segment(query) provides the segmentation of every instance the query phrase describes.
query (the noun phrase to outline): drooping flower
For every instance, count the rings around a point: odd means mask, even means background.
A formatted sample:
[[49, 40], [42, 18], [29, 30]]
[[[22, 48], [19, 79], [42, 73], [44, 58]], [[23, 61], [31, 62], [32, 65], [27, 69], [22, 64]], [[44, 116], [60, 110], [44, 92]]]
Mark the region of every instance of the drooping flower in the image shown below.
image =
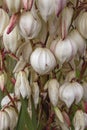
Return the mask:
[[53, 70], [56, 65], [56, 60], [53, 54], [49, 49], [45, 48], [39, 48], [41, 47], [37, 48], [36, 48], [32, 53], [30, 57], [30, 61], [31, 65], [36, 72], [42, 75], [46, 74], [52, 70], [52, 68]]

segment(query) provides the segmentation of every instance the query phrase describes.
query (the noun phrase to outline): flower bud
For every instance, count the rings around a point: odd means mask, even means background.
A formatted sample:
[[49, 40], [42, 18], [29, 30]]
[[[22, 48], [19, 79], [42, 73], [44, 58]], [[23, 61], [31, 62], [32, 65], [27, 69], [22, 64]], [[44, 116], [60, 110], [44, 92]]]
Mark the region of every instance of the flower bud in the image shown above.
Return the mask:
[[8, 26], [5, 30], [3, 36], [3, 41], [5, 48], [7, 51], [12, 51], [10, 52], [15, 53], [21, 42], [21, 37], [19, 33], [18, 27], [16, 26], [10, 34], [7, 34], [7, 32]]
[[[37, 6], [44, 21], [47, 22], [48, 19], [50, 15], [52, 15], [54, 12], [54, 0], [49, 0], [51, 1], [47, 0], [37, 0]], [[43, 12], [43, 10], [44, 10], [44, 11]]]
[[7, 112], [3, 111], [0, 111], [0, 130], [7, 130], [10, 126], [10, 118]]
[[86, 30], [87, 26], [87, 12], [81, 12], [77, 18], [76, 21], [76, 26], [78, 30], [85, 39], [87, 39], [87, 28]]
[[38, 47], [40, 48], [36, 48], [31, 55], [30, 58], [31, 65], [35, 71], [39, 73], [41, 75], [43, 75], [49, 72], [53, 69], [54, 69], [54, 68], [56, 65], [56, 61], [54, 56], [50, 50], [46, 48], [42, 48]]
[[39, 102], [39, 87], [37, 82], [33, 82], [33, 89], [32, 87], [33, 93], [33, 98], [35, 106], [36, 109]]
[[10, 128], [9, 126], [10, 130], [12, 130], [16, 127], [18, 119], [18, 116], [14, 108], [12, 107], [7, 107], [6, 109], [5, 107], [5, 112], [7, 112], [10, 118], [9, 122], [10, 120]]
[[78, 112], [77, 110], [73, 119], [73, 123], [75, 130], [84, 130], [85, 129], [85, 125], [84, 114], [82, 110], [78, 110]]
[[58, 98], [59, 88], [59, 84], [57, 80], [56, 79], [52, 79], [47, 82], [48, 90], [49, 97], [50, 101], [51, 102], [53, 106], [57, 106], [58, 102]]
[[41, 27], [41, 23], [39, 17], [37, 15], [33, 15], [33, 13], [31, 12], [23, 12], [20, 17], [19, 22], [19, 29], [21, 34], [24, 38], [33, 39], [31, 38], [36, 38], [40, 31]]
[[28, 79], [25, 72], [24, 71], [20, 71], [17, 76], [16, 82], [15, 85], [15, 95], [18, 97], [20, 97], [20, 93], [21, 94], [23, 98], [29, 98], [31, 95], [31, 87], [30, 87]]
[[21, 4], [21, 0], [15, 0], [14, 2], [11, 0], [5, 0], [5, 4], [10, 12], [12, 13], [16, 13], [20, 11]]
[[4, 30], [9, 23], [9, 17], [7, 13], [2, 9], [0, 7], [0, 19], [1, 17], [0, 22], [0, 36], [2, 36], [2, 35], [4, 31]]
[[75, 95], [73, 89], [73, 88], [70, 83], [64, 83], [61, 87], [60, 85], [59, 92], [59, 96], [62, 101], [64, 101], [68, 108], [71, 106], [74, 101], [75, 97]]

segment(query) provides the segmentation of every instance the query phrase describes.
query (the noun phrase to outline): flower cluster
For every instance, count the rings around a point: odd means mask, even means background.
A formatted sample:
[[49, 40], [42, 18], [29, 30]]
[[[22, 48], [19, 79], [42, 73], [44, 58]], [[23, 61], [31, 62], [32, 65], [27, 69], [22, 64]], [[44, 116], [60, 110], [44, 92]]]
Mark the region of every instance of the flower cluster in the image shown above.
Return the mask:
[[[29, 119], [33, 125], [33, 117], [34, 107], [37, 114], [36, 120], [38, 122], [36, 126], [32, 126], [32, 130], [40, 129], [38, 125], [42, 125], [43, 129], [45, 130], [51, 129], [55, 130], [59, 129], [66, 130], [72, 129], [79, 130], [84, 130], [87, 126], [87, 77], [86, 73], [87, 63], [87, 2], [86, 0], [14, 0], [14, 2], [11, 0], [0, 0], [0, 63], [0, 91], [2, 95], [1, 99], [0, 122], [0, 130], [15, 130], [20, 123], [22, 111], [19, 110], [23, 109], [26, 111], [25, 115], [28, 111]], [[24, 122], [24, 129], [30, 129], [28, 124], [26, 120]], [[27, 101], [27, 105], [23, 105], [23, 101]]]

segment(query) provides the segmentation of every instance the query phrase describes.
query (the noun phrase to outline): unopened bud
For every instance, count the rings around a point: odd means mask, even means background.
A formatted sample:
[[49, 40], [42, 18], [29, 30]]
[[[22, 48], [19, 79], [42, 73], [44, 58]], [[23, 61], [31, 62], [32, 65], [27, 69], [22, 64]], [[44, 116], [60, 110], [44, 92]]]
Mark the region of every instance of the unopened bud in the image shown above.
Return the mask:
[[59, 84], [57, 80], [56, 79], [52, 79], [47, 82], [48, 90], [49, 98], [53, 106], [57, 106], [58, 102], [59, 90]]

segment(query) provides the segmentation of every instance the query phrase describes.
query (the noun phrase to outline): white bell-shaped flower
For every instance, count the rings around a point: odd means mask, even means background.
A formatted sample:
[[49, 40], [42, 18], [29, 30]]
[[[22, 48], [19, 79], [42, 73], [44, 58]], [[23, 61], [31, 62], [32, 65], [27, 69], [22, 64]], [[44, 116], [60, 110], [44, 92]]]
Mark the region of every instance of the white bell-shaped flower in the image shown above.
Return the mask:
[[[60, 39], [55, 46], [54, 53], [56, 57], [60, 63], [61, 64], [62, 64], [66, 61], [67, 62], [71, 59], [73, 55], [72, 50], [72, 46], [70, 40], [68, 38], [64, 40]], [[67, 50], [68, 50], [68, 51], [67, 52]]]
[[21, 43], [21, 37], [19, 33], [19, 30], [17, 26], [14, 28], [10, 34], [7, 34], [7, 32], [8, 26], [7, 26], [3, 34], [3, 41], [5, 48], [7, 51], [12, 51], [10, 52], [15, 53], [17, 49]]
[[30, 61], [31, 65], [36, 72], [42, 75], [46, 74], [52, 70], [52, 68], [53, 70], [56, 65], [56, 60], [53, 54], [50, 50], [46, 48], [41, 48], [39, 47], [35, 49], [32, 53], [30, 57]]
[[71, 106], [75, 99], [75, 103], [78, 104], [81, 100], [83, 96], [83, 89], [82, 85], [78, 84], [80, 83], [75, 82], [69, 83], [70, 82], [66, 82], [60, 87], [59, 92], [60, 98], [63, 102], [64, 101], [68, 108]]
[[68, 108], [71, 106], [75, 99], [75, 95], [73, 89], [73, 88], [70, 83], [67, 82], [65, 83], [61, 86], [60, 85], [59, 92], [59, 96], [62, 101], [64, 101]]
[[31, 12], [23, 12], [20, 17], [19, 22], [19, 29], [21, 34], [24, 38], [29, 39], [36, 38], [40, 31], [41, 27], [41, 23], [39, 17], [37, 15], [33, 15], [33, 13]]

